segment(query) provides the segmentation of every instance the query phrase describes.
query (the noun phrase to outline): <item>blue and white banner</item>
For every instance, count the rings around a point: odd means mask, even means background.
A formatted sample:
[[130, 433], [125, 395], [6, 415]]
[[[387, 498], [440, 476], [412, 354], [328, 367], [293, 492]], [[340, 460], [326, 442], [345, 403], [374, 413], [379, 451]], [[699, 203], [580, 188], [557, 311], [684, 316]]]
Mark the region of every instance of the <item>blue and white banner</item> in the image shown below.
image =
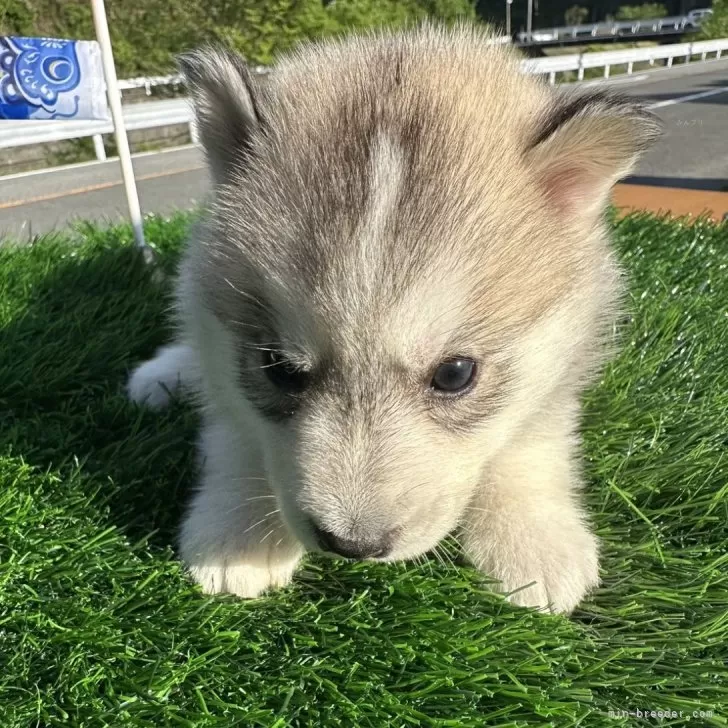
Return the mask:
[[100, 49], [97, 42], [9, 36], [0, 36], [0, 120], [51, 119], [107, 120], [109, 117]]

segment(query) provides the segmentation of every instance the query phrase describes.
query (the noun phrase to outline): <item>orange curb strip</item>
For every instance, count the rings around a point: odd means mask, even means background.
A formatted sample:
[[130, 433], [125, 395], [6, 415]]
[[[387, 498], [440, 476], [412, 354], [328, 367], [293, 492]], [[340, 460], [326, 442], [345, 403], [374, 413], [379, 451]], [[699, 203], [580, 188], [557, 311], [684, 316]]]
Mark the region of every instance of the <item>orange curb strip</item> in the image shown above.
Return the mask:
[[673, 216], [677, 217], [689, 214], [696, 217], [707, 211], [714, 220], [721, 221], [728, 212], [728, 192], [708, 191], [665, 187], [623, 184], [615, 185], [613, 193], [613, 203], [618, 209], [620, 217], [632, 211], [638, 210], [656, 213], [669, 213]]

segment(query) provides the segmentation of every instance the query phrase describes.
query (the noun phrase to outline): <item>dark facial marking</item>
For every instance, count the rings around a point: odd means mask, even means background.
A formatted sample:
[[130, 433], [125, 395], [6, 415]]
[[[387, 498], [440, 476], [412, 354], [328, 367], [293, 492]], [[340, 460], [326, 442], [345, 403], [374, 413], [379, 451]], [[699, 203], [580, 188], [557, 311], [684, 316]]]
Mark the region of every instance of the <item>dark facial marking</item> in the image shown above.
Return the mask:
[[273, 385], [283, 392], [288, 393], [301, 393], [306, 389], [310, 382], [310, 373], [295, 366], [278, 352], [271, 349], [266, 349], [263, 353], [263, 367], [268, 378]]
[[297, 367], [272, 344], [264, 345], [240, 342], [238, 358], [239, 366], [239, 382], [248, 401], [264, 416], [275, 421], [284, 421], [296, 413], [307, 390], [313, 379], [312, 373]]

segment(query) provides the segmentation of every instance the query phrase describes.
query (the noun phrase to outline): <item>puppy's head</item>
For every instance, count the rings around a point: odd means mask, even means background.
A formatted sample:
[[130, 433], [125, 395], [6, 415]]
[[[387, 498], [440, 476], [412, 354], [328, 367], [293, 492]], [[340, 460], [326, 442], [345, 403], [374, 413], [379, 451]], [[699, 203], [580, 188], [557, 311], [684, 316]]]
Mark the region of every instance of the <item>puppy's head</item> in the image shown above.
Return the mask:
[[180, 303], [185, 325], [201, 351], [207, 398], [213, 408], [234, 420], [256, 447], [287, 524], [305, 545], [357, 557], [404, 559], [429, 549], [457, 525], [477, 486], [487, 487], [488, 462], [524, 423], [581, 388], [600, 358], [600, 338], [610, 323], [619, 288], [617, 268], [608, 250], [601, 219], [611, 186], [631, 169], [639, 153], [656, 134], [655, 119], [629, 101], [603, 93], [560, 95], [519, 71], [517, 58], [474, 30], [422, 29], [403, 34], [379, 35], [307, 47], [282, 62], [265, 83], [253, 79], [240, 58], [218, 50], [198, 51], [182, 61], [196, 104], [200, 133], [215, 181], [215, 201], [183, 268]]

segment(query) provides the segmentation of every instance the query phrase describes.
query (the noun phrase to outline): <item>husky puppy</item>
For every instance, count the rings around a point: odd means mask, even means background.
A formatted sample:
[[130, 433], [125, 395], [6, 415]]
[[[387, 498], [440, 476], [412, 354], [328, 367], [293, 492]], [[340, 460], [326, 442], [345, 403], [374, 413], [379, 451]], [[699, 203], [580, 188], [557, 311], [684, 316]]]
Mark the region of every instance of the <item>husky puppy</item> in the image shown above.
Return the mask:
[[212, 47], [185, 55], [181, 62], [196, 108], [198, 128], [215, 185], [210, 206], [188, 245], [176, 284], [177, 339], [133, 372], [127, 388], [132, 400], [160, 408], [179, 386], [194, 395], [204, 417], [200, 440], [201, 482], [181, 527], [180, 552], [193, 577], [207, 593], [228, 592], [250, 598], [289, 582], [304, 551], [322, 551], [356, 559], [390, 561], [417, 557], [453, 531], [473, 565], [497, 580], [515, 604], [569, 613], [598, 582], [598, 545], [580, 501], [579, 435], [580, 395], [602, 363], [621, 294], [620, 270], [610, 249], [603, 213], [613, 184], [632, 169], [638, 155], [658, 134], [656, 119], [630, 100], [601, 91], [561, 93], [520, 71], [518, 56], [475, 28], [444, 29], [428, 25], [406, 31], [374, 33], [303, 46], [280, 62], [264, 85], [252, 76], [241, 57]]

